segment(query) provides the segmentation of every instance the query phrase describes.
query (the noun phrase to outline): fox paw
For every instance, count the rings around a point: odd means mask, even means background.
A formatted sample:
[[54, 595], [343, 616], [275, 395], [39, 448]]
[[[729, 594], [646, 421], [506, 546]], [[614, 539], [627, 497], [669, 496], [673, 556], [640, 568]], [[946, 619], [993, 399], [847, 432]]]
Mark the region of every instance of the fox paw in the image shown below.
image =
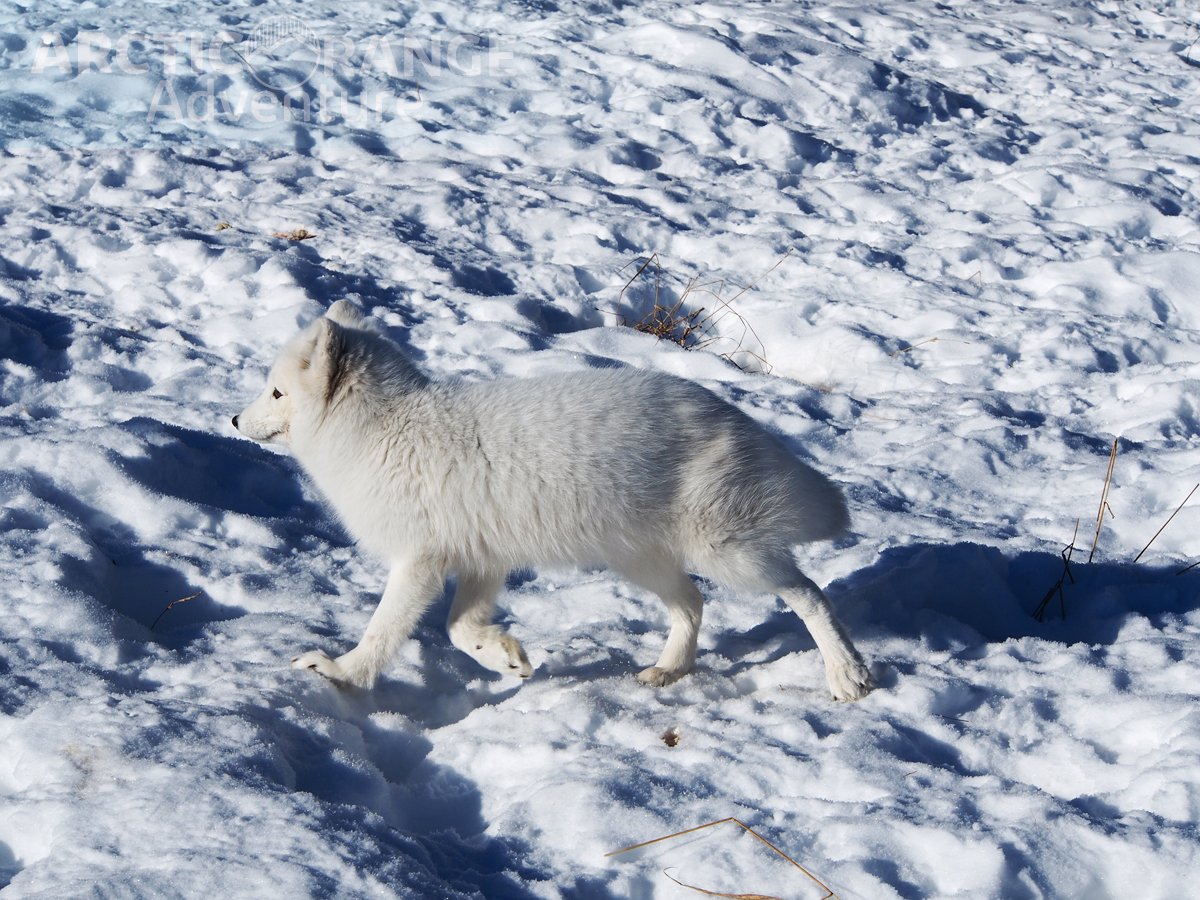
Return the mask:
[[332, 680], [341, 680], [340, 668], [336, 662], [321, 650], [314, 650], [293, 658], [290, 663], [293, 668], [314, 670]]
[[835, 701], [854, 701], [862, 698], [873, 689], [873, 681], [867, 666], [860, 660], [854, 660], [838, 666], [827, 667], [826, 671], [828, 684]]
[[489, 634], [486, 642], [477, 644], [469, 651], [471, 656], [484, 667], [501, 674], [519, 677], [524, 679], [532, 676], [533, 669], [521, 644], [517, 639], [503, 632]]
[[683, 677], [686, 673], [685, 671], [665, 669], [658, 666], [652, 666], [641, 671], [637, 676], [638, 681], [652, 687], [663, 687], [671, 684]]
[[347, 664], [347, 659], [351, 653], [334, 660], [321, 650], [314, 650], [293, 658], [290, 663], [292, 668], [312, 670], [341, 687], [346, 686], [369, 688], [373, 680], [354, 671], [353, 667]]

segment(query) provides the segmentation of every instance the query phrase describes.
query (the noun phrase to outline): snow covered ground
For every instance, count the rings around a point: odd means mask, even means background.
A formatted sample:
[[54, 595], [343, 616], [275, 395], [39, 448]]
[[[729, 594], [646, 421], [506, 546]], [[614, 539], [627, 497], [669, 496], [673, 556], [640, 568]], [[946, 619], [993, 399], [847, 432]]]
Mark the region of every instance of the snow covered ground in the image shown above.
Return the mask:
[[[1137, 554], [1200, 478], [1200, 8], [1182, 1], [803, 3], [533, 0], [233, 3], [0, 2], [0, 823], [0, 889], [5, 897], [167, 897], [662, 898], [698, 896], [670, 878], [710, 890], [815, 899], [827, 892], [734, 825], [718, 826], [611, 859], [606, 852], [734, 815], [846, 898], [1180, 898], [1193, 892], [1200, 865], [1200, 569], [1175, 574], [1200, 558], [1200, 492], [1135, 564]], [[830, 702], [812, 641], [780, 602], [710, 591], [697, 672], [660, 692], [637, 686], [632, 674], [657, 656], [666, 618], [656, 602], [602, 571], [516, 573], [503, 605], [538, 670], [527, 684], [490, 676], [448, 645], [439, 604], [377, 691], [353, 696], [285, 665], [295, 651], [355, 642], [383, 585], [382, 564], [355, 552], [289, 458], [239, 438], [228, 420], [257, 390], [277, 347], [338, 297], [358, 298], [431, 372], [486, 379], [621, 364], [691, 377], [772, 426], [848, 492], [856, 522], [843, 542], [804, 549], [881, 684], [857, 705]], [[622, 325], [687, 291], [681, 315], [704, 306], [702, 346], [689, 351]], [[1119, 447], [1095, 560], [1086, 564], [1113, 438]], [[1039, 622], [1031, 614], [1058, 579], [1078, 519], [1072, 575]]]

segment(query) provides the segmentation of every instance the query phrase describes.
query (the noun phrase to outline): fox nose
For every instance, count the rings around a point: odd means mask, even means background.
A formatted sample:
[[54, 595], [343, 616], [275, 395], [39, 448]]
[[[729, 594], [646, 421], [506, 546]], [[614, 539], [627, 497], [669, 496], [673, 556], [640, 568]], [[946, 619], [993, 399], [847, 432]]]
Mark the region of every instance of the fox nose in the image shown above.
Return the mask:
[[232, 419], [232, 424], [235, 429], [239, 428], [238, 427], [238, 418], [239, 418], [236, 414]]

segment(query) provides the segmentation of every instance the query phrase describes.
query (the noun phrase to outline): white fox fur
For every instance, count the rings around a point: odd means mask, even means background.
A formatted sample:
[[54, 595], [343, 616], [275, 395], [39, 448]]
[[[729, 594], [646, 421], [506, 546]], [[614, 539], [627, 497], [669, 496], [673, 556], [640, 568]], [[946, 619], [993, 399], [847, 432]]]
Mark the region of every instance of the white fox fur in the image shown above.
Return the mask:
[[670, 613], [670, 631], [659, 661], [638, 675], [645, 684], [666, 685], [688, 672], [694, 662], [703, 598], [687, 572], [695, 572], [743, 592], [779, 594], [805, 622], [823, 657], [833, 698], [855, 700], [871, 689], [870, 675], [818, 587], [798, 569], [792, 550], [797, 544], [836, 537], [849, 523], [839, 489], [791, 454], [782, 442], [740, 411], [690, 382], [652, 372], [620, 369], [486, 383], [430, 380], [409, 361], [398, 346], [365, 324], [359, 309], [341, 300], [287, 345], [272, 369], [266, 389], [232, 422], [248, 438], [286, 443], [360, 544], [392, 565], [385, 590], [358, 646], [334, 659], [314, 650], [292, 660], [337, 682], [369, 688], [454, 572], [458, 583], [447, 626], [452, 643], [489, 669], [526, 678], [533, 672], [520, 642], [492, 623], [496, 598], [510, 569], [535, 564], [605, 564], [662, 598]]

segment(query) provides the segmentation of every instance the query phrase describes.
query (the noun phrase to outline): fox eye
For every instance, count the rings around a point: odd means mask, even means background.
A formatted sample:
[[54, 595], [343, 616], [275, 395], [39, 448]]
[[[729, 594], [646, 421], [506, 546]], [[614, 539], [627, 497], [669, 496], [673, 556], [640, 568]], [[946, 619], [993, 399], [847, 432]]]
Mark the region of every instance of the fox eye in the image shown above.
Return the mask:
[[272, 395], [273, 399], [278, 400], [284, 396], [281, 391], [277, 389], [273, 389]]

